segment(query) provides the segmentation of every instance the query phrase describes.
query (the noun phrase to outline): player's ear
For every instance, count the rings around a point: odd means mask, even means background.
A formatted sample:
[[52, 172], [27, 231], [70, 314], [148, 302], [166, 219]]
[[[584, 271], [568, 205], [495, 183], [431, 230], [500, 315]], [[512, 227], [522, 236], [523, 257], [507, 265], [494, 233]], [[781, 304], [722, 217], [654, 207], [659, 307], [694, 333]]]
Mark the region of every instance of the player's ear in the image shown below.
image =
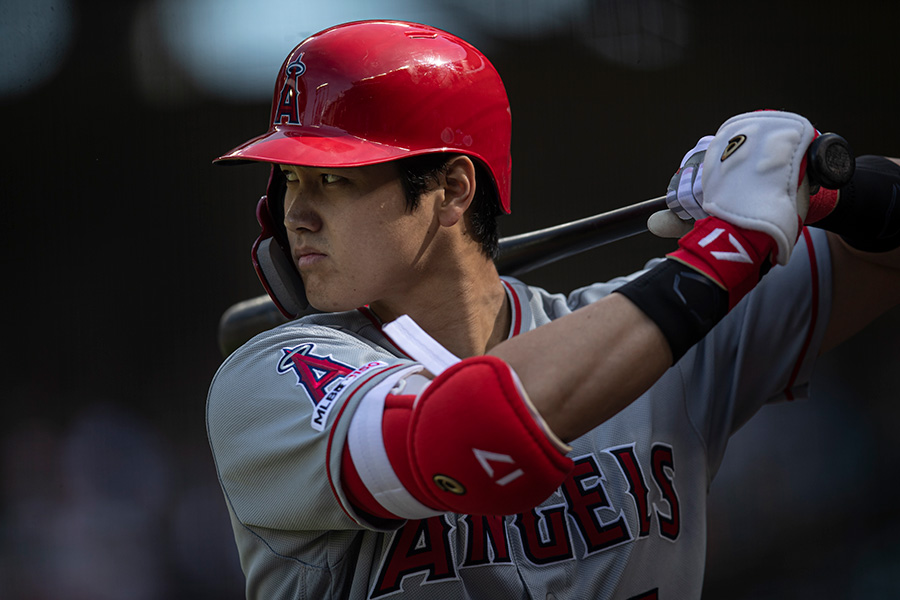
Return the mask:
[[448, 160], [441, 183], [443, 190], [443, 197], [439, 209], [439, 216], [442, 226], [451, 226], [462, 220], [466, 211], [473, 201], [476, 183], [475, 178], [475, 168], [471, 159], [463, 155], [458, 155]]

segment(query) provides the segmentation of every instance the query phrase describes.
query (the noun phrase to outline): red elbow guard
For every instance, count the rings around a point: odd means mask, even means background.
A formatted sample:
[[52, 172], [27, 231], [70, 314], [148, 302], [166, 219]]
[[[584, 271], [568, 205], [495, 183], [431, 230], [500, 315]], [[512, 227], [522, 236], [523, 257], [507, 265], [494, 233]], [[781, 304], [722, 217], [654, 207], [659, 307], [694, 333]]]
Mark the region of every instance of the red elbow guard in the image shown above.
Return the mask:
[[416, 490], [409, 490], [426, 505], [457, 513], [501, 515], [518, 513], [538, 505], [553, 493], [572, 469], [573, 463], [564, 453], [565, 446], [549, 433], [521, 390], [514, 373], [505, 362], [495, 357], [482, 356], [463, 360], [440, 374], [425, 390], [415, 403], [408, 426], [407, 451]]

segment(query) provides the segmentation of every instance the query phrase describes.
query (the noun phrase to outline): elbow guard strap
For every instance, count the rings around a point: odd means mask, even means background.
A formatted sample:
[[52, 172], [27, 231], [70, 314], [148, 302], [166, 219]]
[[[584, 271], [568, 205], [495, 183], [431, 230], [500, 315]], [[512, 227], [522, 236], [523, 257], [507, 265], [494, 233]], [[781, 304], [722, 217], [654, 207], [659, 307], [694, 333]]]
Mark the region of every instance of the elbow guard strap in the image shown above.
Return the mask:
[[[358, 471], [365, 488], [352, 495], [357, 501], [367, 498], [377, 499], [380, 507], [363, 502], [357, 506], [373, 515], [423, 519], [431, 510], [470, 514], [515, 514], [539, 505], [563, 482], [574, 464], [564, 453], [570, 449], [553, 435], [530, 404], [513, 371], [505, 362], [494, 357], [482, 356], [464, 360], [448, 368], [426, 386], [417, 397], [389, 394], [380, 401], [373, 396], [373, 404], [379, 404], [378, 411], [358, 410], [352, 422], [348, 444], [352, 461], [344, 461], [344, 481], [349, 484], [351, 471]], [[377, 429], [378, 436], [368, 436], [371, 443], [366, 444], [358, 433]]]

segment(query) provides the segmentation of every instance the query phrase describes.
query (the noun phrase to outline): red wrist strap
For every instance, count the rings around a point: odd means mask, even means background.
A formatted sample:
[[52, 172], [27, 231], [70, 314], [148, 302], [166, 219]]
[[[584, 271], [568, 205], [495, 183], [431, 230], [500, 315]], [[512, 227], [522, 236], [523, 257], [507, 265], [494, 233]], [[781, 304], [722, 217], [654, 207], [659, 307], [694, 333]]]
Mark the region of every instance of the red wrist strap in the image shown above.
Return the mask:
[[692, 230], [679, 240], [679, 249], [667, 256], [693, 268], [710, 278], [729, 293], [729, 309], [733, 308], [757, 283], [770, 265], [771, 257], [778, 249], [775, 240], [765, 233], [739, 228], [716, 217], [708, 217], [697, 222]]

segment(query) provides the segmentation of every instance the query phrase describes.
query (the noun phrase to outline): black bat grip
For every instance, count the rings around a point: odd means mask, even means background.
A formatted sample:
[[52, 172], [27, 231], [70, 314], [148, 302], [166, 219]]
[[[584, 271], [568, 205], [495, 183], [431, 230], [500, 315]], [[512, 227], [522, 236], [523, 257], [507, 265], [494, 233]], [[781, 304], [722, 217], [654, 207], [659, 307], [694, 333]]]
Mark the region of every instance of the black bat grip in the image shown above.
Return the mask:
[[807, 152], [807, 171], [810, 182], [811, 193], [818, 186], [833, 190], [838, 189], [850, 182], [855, 170], [855, 157], [847, 141], [839, 135], [834, 133], [826, 133], [817, 137], [810, 146]]

